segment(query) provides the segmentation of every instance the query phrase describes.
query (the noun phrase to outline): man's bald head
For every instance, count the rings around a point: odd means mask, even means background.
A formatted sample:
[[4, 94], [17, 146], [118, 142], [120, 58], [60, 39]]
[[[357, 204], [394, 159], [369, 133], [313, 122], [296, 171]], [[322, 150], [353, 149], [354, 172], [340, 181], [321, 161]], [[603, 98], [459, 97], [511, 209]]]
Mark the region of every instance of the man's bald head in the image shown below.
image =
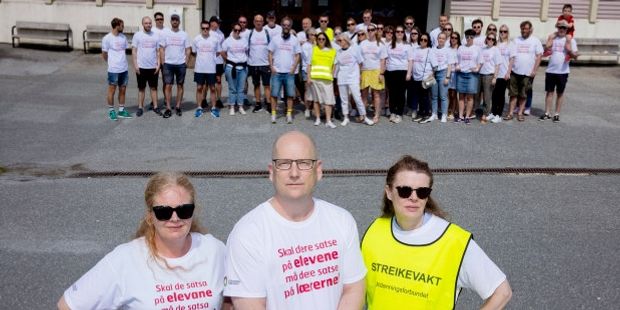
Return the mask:
[[289, 131], [278, 137], [275, 141], [272, 148], [272, 159], [280, 159], [284, 152], [288, 156], [293, 153], [302, 157], [288, 159], [318, 159], [318, 154], [314, 140], [309, 136], [299, 131]]

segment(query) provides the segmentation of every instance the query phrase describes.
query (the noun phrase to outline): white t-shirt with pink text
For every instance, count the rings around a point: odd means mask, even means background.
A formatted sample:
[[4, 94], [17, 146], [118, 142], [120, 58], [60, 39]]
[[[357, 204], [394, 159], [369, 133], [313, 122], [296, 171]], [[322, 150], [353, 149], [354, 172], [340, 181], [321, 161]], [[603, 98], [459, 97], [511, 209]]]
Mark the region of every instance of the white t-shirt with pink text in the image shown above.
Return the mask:
[[543, 49], [541, 41], [537, 38], [531, 35], [526, 39], [520, 36], [514, 39], [515, 58], [514, 63], [512, 68], [512, 72], [519, 75], [530, 75], [534, 68], [535, 63], [537, 55], [541, 55], [543, 53]]
[[355, 221], [348, 211], [322, 200], [314, 199], [314, 210], [308, 219], [300, 222], [289, 221], [277, 213], [269, 201], [260, 205], [241, 218], [230, 234], [227, 242], [228, 252], [226, 268], [226, 280], [225, 295], [250, 298], [266, 298], [266, 309], [294, 309], [298, 310], [337, 309], [343, 290], [343, 285], [356, 282], [364, 278], [366, 272], [359, 246], [359, 237]]
[[221, 47], [219, 39], [219, 36], [211, 34], [206, 38], [199, 34], [194, 39], [192, 42], [192, 51], [196, 54], [196, 58], [194, 72], [199, 73], [203, 73], [216, 74], [216, 59], [221, 51]]
[[148, 309], [179, 308], [183, 306], [187, 309], [220, 309], [224, 282], [225, 245], [210, 234], [191, 233], [192, 243], [187, 255], [177, 258], [167, 258], [167, 262], [174, 270], [167, 269], [163, 263], [154, 261], [149, 252], [144, 236], [118, 246], [64, 292], [64, 298], [70, 309]]
[[501, 56], [499, 49], [495, 46], [490, 47], [486, 46], [481, 49], [481, 55], [483, 64], [482, 65], [479, 73], [486, 75], [495, 73], [495, 66], [503, 64], [503, 59]]
[[335, 63], [337, 67], [337, 81], [338, 85], [343, 85], [360, 84], [360, 65], [363, 61], [363, 57], [359, 46], [355, 45], [351, 45], [346, 49], [339, 49], [337, 52]]
[[272, 53], [273, 61], [273, 65], [277, 71], [271, 73], [289, 73], [294, 70], [295, 61], [295, 57], [297, 54], [301, 54], [301, 48], [299, 43], [296, 37], [292, 35], [287, 39], [283, 39], [280, 35], [274, 37], [270, 35], [271, 40], [268, 46], [268, 50]]
[[128, 70], [128, 65], [125, 52], [128, 47], [128, 43], [124, 34], [122, 33], [115, 35], [112, 33], [107, 33], [102, 40], [102, 51], [108, 54], [107, 61], [108, 67], [107, 71], [110, 73], [122, 73]]
[[[561, 38], [556, 36], [553, 41], [552, 46], [552, 54], [549, 59], [548, 64], [546, 71], [547, 73], [560, 74], [566, 74], [570, 73], [569, 62], [567, 62], [565, 58], [568, 53], [565, 47], [566, 43], [566, 37]], [[577, 52], [577, 45], [574, 39], [571, 42], [571, 48], [573, 52]]]
[[191, 43], [189, 38], [186, 32], [182, 30], [175, 31], [168, 29], [163, 31], [160, 42], [160, 46], [164, 48], [164, 63], [169, 64], [178, 65], [186, 63], [186, 55], [185, 53], [186, 49], [191, 47]]
[[387, 55], [388, 55], [386, 67], [387, 71], [394, 71], [401, 70], [408, 71], [408, 61], [413, 60], [413, 47], [411, 44], [401, 43], [397, 43], [393, 49], [391, 44], [387, 44]]
[[459, 69], [460, 67], [460, 72], [464, 73], [468, 73], [472, 72], [475, 67], [482, 63], [481, 53], [480, 52], [480, 48], [474, 45], [469, 46], [463, 45], [458, 48], [457, 53], [457, 62]]
[[376, 41], [363, 40], [359, 45], [364, 59], [362, 66], [362, 70], [375, 70], [380, 69], [382, 60], [387, 58], [387, 50], [386, 45], [382, 42], [380, 40], [378, 44]]
[[236, 63], [242, 63], [247, 62], [248, 58], [247, 53], [249, 47], [247, 38], [240, 37], [236, 40], [233, 36], [229, 36], [222, 45], [222, 51], [226, 52], [227, 60]]

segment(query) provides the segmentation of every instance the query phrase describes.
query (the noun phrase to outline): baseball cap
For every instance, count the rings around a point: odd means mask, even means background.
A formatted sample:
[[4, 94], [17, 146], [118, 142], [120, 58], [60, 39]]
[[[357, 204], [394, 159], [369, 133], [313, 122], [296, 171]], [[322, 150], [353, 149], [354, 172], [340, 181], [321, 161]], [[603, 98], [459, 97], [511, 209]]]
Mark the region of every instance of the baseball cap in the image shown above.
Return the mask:
[[275, 18], [276, 16], [275, 11], [271, 10], [272, 11], [267, 12], [266, 17], [269, 18]]
[[565, 20], [561, 20], [556, 23], [556, 27], [564, 27], [568, 28], [569, 26], [568, 22]]

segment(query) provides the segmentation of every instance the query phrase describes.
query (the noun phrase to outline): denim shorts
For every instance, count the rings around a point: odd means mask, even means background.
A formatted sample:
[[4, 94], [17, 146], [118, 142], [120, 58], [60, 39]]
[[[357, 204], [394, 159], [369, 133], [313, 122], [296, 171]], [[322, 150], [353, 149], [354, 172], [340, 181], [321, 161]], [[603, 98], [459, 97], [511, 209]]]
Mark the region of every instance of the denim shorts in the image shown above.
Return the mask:
[[174, 84], [176, 79], [176, 85], [183, 85], [184, 83], [186, 71], [186, 65], [184, 64], [174, 65], [176, 64], [170, 64], [164, 63], [164, 84]]
[[295, 75], [288, 73], [272, 73], [271, 78], [271, 96], [278, 98], [281, 88], [284, 87], [286, 97], [291, 97], [291, 98], [295, 96]]
[[124, 71], [126, 72], [118, 73], [114, 73], [108, 72], [108, 84], [110, 85], [121, 86], [127, 86], [128, 82], [128, 71]]
[[456, 88], [458, 93], [471, 94], [477, 94], [479, 86], [479, 74], [471, 72], [467, 73], [459, 72], [458, 71], [457, 76]]

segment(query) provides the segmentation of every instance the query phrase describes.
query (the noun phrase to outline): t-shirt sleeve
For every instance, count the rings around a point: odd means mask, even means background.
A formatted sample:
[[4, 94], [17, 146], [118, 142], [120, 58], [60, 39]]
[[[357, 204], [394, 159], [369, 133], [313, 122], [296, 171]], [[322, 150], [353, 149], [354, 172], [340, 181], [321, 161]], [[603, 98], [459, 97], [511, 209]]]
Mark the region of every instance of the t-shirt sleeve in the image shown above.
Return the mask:
[[347, 242], [344, 248], [345, 251], [342, 265], [343, 270], [342, 275], [344, 284], [350, 284], [363, 279], [366, 274], [366, 270], [360, 248], [359, 236], [356, 223], [352, 216], [348, 214], [349, 220], [348, 218], [347, 237]]
[[185, 48], [189, 48], [191, 47], [191, 43], [188, 35], [186, 33], [185, 36]]
[[224, 295], [229, 296], [253, 298], [259, 298], [266, 297], [267, 292], [266, 285], [268, 276], [264, 273], [267, 268], [264, 262], [264, 257], [261, 245], [255, 237], [260, 235], [249, 230], [249, 226], [245, 226], [240, 229], [237, 225], [230, 234], [227, 243], [226, 270]]
[[132, 39], [132, 47], [134, 48], [138, 48], [139, 46], [140, 37], [140, 33], [136, 33]]
[[274, 52], [276, 48], [275, 40], [271, 39], [270, 43], [268, 45], [268, 49], [270, 52]]
[[544, 50], [542, 44], [542, 42], [540, 40], [536, 39], [534, 45], [535, 43], [535, 53], [537, 56], [542, 54]]
[[[294, 54], [301, 54], [301, 48], [298, 42], [295, 43], [297, 44], [293, 44], [293, 50]], [[296, 38], [295, 40], [297, 41]]]
[[494, 63], [497, 65], [501, 65], [503, 62], [503, 57], [502, 57], [500, 52], [498, 48], [495, 49], [494, 58]]
[[506, 276], [478, 245], [473, 239], [468, 244], [459, 273], [457, 281], [457, 286], [467, 288], [474, 291], [484, 300], [490, 297], [501, 283], [506, 280]]
[[361, 47], [358, 46], [356, 49], [356, 53], [355, 53], [357, 61], [358, 64], [362, 64], [364, 60]]
[[388, 55], [387, 54], [387, 46], [386, 48], [385, 44], [380, 44], [380, 59], [387, 59]]
[[196, 37], [192, 42], [192, 51], [193, 53], [197, 53], [198, 49], [197, 42], [198, 44], [198, 40]]
[[106, 35], [102, 40], [102, 51], [107, 53], [110, 47], [109, 36]]
[[407, 60], [409, 61], [414, 60], [414, 47], [410, 45], [408, 45], [407, 48]]
[[222, 47], [222, 51], [228, 51], [229, 47], [229, 40], [225, 40], [222, 44], [221, 49]]
[[436, 56], [436, 48], [435, 50], [434, 48], [429, 51], [429, 61], [432, 67], [436, 67], [438, 66], [438, 62]]
[[120, 281], [121, 277], [114, 268], [111, 263], [111, 254], [108, 254], [70, 287], [64, 293], [64, 298], [70, 309], [115, 309], [120, 308], [123, 294], [123, 289]]

